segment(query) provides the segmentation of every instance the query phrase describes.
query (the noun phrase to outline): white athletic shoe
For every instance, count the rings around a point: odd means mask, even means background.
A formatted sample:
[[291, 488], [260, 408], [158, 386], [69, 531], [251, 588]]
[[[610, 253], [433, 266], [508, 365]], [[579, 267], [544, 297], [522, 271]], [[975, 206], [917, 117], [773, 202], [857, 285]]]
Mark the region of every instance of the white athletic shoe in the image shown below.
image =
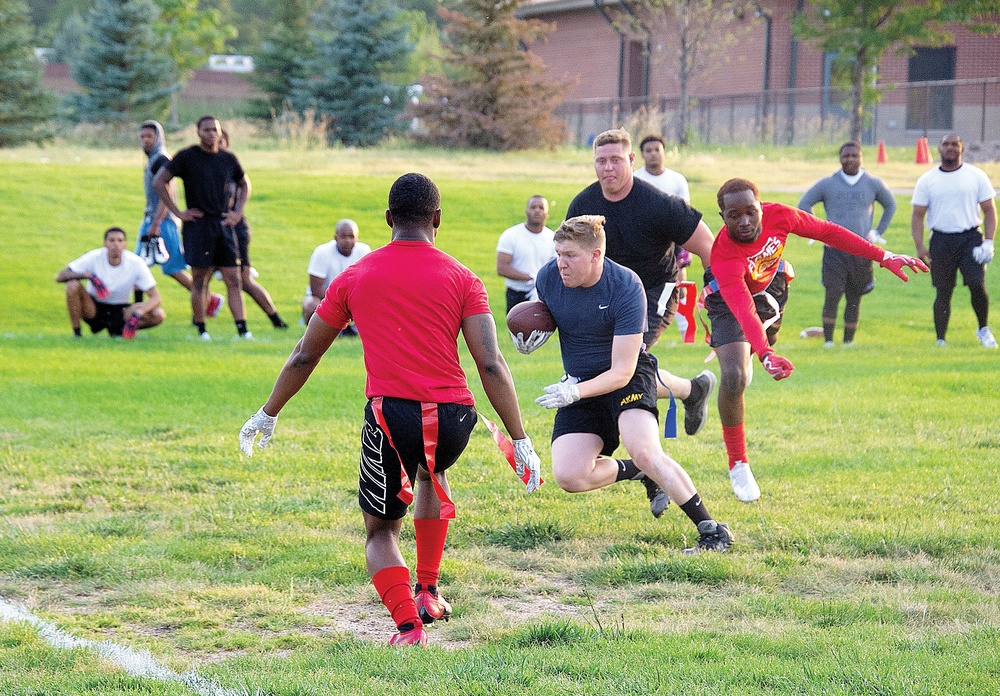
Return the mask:
[[833, 341], [825, 341], [823, 347], [827, 349], [836, 347]]
[[207, 331], [205, 332], [201, 332], [199, 338], [200, 336], [200, 340], [205, 341], [211, 341], [211, 337], [209, 333]]
[[944, 347], [947, 345], [945, 339], [940, 339], [940, 338], [936, 340], [936, 344], [934, 344], [938, 347]]
[[748, 503], [757, 501], [760, 496], [760, 490], [748, 463], [740, 461], [730, 470], [731, 485], [736, 496], [740, 501]]
[[998, 344], [989, 327], [983, 327], [977, 330], [976, 335], [978, 339], [983, 347], [995, 349], [998, 348]]

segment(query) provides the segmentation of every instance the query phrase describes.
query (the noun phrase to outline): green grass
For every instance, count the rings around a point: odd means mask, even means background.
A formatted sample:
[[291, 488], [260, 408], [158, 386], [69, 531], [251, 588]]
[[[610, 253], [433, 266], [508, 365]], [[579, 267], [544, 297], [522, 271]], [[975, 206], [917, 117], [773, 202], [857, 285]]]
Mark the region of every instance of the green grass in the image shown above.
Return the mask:
[[[787, 252], [797, 271], [779, 348], [798, 367], [792, 379], [776, 384], [759, 369], [748, 392], [749, 451], [765, 496], [754, 506], [741, 505], [730, 493], [717, 413], [700, 435], [664, 443], [689, 472], [714, 515], [730, 523], [739, 541], [730, 554], [687, 558], [677, 551], [693, 541], [692, 527], [674, 505], [659, 521], [648, 515], [643, 487], [622, 485], [584, 495], [563, 494], [551, 481], [527, 497], [481, 427], [452, 477], [458, 509], [442, 568], [442, 588], [456, 609], [452, 622], [432, 628], [429, 650], [396, 652], [382, 646], [392, 627], [365, 574], [362, 527], [356, 501], [357, 443], [365, 380], [359, 343], [336, 341], [304, 391], [283, 410], [272, 447], [247, 460], [237, 452], [236, 431], [263, 400], [302, 329], [274, 332], [256, 307], [247, 311], [256, 342], [236, 344], [229, 314], [211, 321], [212, 344], [195, 340], [186, 297], [171, 279], [162, 280], [167, 322], [130, 342], [70, 337], [61, 287], [51, 279], [69, 260], [98, 245], [103, 228], [121, 224], [133, 235], [141, 208], [141, 153], [60, 148], [0, 151], [0, 496], [0, 594], [78, 636], [146, 650], [178, 674], [189, 670], [247, 694], [985, 694], [1000, 685], [999, 628], [1000, 437], [995, 430], [998, 354], [979, 348], [965, 290], [956, 291], [948, 349], [934, 349], [929, 278], [904, 284], [880, 270], [876, 290], [864, 300], [856, 347], [823, 350], [818, 339], [798, 339], [799, 329], [820, 323], [819, 246], [793, 239]], [[537, 192], [555, 199], [552, 220], [560, 220], [572, 195], [592, 179], [585, 152], [505, 156], [420, 150], [298, 152], [248, 150], [243, 160], [255, 187], [249, 208], [255, 265], [286, 320], [297, 320], [309, 254], [345, 215], [359, 221], [362, 240], [379, 247], [389, 239], [382, 215], [389, 184], [403, 171], [426, 171], [442, 189], [444, 221], [438, 243], [484, 277], [498, 318], [503, 306], [502, 284], [493, 269], [498, 232], [521, 219], [526, 198]], [[0, 622], [0, 694], [185, 694], [184, 686], [127, 675], [85, 649], [55, 650], [26, 625]], [[765, 198], [793, 203], [808, 184], [836, 168], [836, 159], [803, 152], [711, 152], [689, 154], [673, 163], [692, 175], [694, 202], [717, 229], [713, 192], [729, 176], [748, 175], [762, 182]], [[561, 371], [555, 341], [528, 357], [506, 350], [546, 479], [551, 416], [532, 401]], [[707, 347], [679, 344], [670, 333], [655, 354], [680, 375], [701, 371]], [[892, 250], [910, 250], [907, 196], [900, 194], [900, 211], [888, 235]], [[924, 168], [905, 163], [874, 170], [902, 188]], [[463, 350], [479, 406], [493, 417]], [[412, 530], [404, 526], [404, 551], [412, 563]], [[988, 288], [998, 298], [997, 274], [989, 273]]]

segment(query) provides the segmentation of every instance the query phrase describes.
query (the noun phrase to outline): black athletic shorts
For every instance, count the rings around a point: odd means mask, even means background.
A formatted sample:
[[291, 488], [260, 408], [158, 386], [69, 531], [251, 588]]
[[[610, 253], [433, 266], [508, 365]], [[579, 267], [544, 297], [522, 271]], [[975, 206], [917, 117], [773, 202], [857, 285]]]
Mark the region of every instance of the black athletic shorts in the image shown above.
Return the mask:
[[[416, 401], [382, 396], [382, 410], [389, 437], [378, 424], [371, 401], [366, 405], [362, 437], [359, 482], [359, 504], [362, 510], [379, 519], [394, 520], [404, 517], [408, 506], [398, 496], [402, 488], [401, 472], [404, 468], [412, 487], [415, 481], [418, 466], [427, 471], [422, 404]], [[428, 441], [436, 434], [437, 445], [434, 449], [435, 472], [445, 471], [455, 463], [464, 450], [477, 420], [477, 414], [473, 406], [448, 403], [436, 404], [434, 424], [429, 426]]]
[[930, 263], [932, 285], [936, 288], [949, 288], [954, 287], [958, 270], [962, 273], [963, 281], [966, 286], [982, 286], [985, 281], [985, 267], [974, 260], [971, 250], [983, 243], [983, 237], [977, 227], [960, 233], [951, 233], [933, 232], [929, 243]]
[[106, 304], [95, 300], [96, 313], [93, 318], [82, 317], [95, 335], [106, 328], [110, 336], [113, 335], [121, 336], [126, 322], [127, 321], [124, 315], [124, 310], [130, 306], [129, 304]]
[[[736, 317], [730, 310], [719, 292], [714, 292], [706, 297], [705, 305], [711, 324], [711, 346], [716, 347], [729, 344], [748, 341]], [[764, 291], [778, 302], [779, 311], [782, 313], [788, 298], [788, 282], [785, 272], [778, 272]], [[755, 294], [754, 298], [757, 313], [763, 323], [775, 316], [774, 307], [763, 297]], [[777, 320], [767, 328], [766, 332], [769, 344], [773, 345], [776, 341], [782, 319], [779, 313]]]
[[251, 265], [249, 254], [250, 232], [247, 222], [244, 218], [237, 225], [232, 228], [236, 236], [239, 258], [242, 266], [249, 268]]
[[530, 299], [530, 295], [529, 293], [516, 290], [510, 288], [506, 288], [506, 297], [507, 313], [509, 313], [514, 306]]
[[222, 224], [222, 219], [218, 217], [204, 217], [191, 222], [184, 222], [182, 229], [185, 261], [193, 268], [234, 267], [239, 265], [239, 250], [235, 232], [233, 228]]
[[611, 456], [620, 444], [618, 418], [622, 411], [638, 408], [648, 411], [658, 418], [656, 375], [656, 367], [647, 352], [640, 352], [635, 372], [627, 386], [603, 395], [583, 399], [569, 406], [558, 409], [554, 420], [552, 441], [563, 435], [578, 433], [590, 433], [598, 435], [603, 441], [602, 455]]
[[822, 264], [822, 283], [827, 291], [834, 291], [841, 295], [859, 296], [871, 292], [875, 285], [873, 270], [873, 262], [865, 258], [856, 256], [832, 247], [826, 246], [823, 251]]
[[662, 292], [662, 286], [658, 292], [646, 291], [647, 297], [647, 323], [648, 329], [643, 335], [644, 344], [648, 348], [655, 344], [659, 338], [671, 323], [679, 305], [679, 288], [676, 284], [665, 306], [665, 312], [661, 315], [657, 313], [658, 305]]

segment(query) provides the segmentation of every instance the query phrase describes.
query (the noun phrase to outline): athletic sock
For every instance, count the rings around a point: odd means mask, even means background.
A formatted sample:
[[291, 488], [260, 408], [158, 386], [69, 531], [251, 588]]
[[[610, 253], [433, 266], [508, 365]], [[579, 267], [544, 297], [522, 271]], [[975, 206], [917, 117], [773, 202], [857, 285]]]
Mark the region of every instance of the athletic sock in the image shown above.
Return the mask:
[[199, 334], [206, 333], [206, 326], [205, 322], [193, 322], [193, 324], [196, 328]]
[[413, 630], [402, 628], [406, 624], [412, 624], [414, 629], [423, 625], [417, 612], [412, 590], [409, 571], [406, 566], [389, 566], [377, 572], [372, 578], [373, 585], [378, 593], [382, 602], [389, 611], [395, 623], [400, 630]]
[[424, 586], [436, 586], [439, 578], [440, 566], [447, 535], [449, 523], [449, 519], [425, 518], [414, 518], [414, 522], [416, 549], [416, 582]]
[[701, 522], [712, 519], [702, 501], [699, 494], [695, 493], [693, 497], [679, 506], [682, 510], [696, 526]]
[[287, 325], [281, 318], [277, 312], [273, 314], [269, 314], [268, 316], [274, 328], [288, 328]]
[[241, 336], [247, 333], [247, 326], [245, 320], [236, 320], [235, 323], [238, 332]]
[[634, 463], [632, 459], [615, 459], [618, 466], [618, 471], [615, 481], [632, 480], [642, 479], [645, 475]]
[[722, 426], [724, 441], [729, 461], [729, 469], [733, 468], [737, 462], [748, 462], [744, 423], [735, 426]]
[[73, 330], [74, 336], [78, 337], [82, 337], [81, 331], [81, 327], [73, 327]]

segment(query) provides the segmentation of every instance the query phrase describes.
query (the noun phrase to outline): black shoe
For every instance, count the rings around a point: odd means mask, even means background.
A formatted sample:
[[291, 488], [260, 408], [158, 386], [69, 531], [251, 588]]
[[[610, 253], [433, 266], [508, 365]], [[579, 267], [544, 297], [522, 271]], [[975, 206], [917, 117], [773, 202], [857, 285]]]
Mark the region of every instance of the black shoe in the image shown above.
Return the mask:
[[660, 518], [669, 505], [670, 501], [668, 496], [656, 482], [647, 476], [644, 476], [641, 480], [646, 489], [648, 499], [650, 503], [650, 510], [654, 518]]
[[700, 536], [696, 546], [683, 550], [683, 554], [692, 555], [706, 551], [725, 552], [735, 540], [727, 525], [713, 520], [704, 520], [697, 525]]
[[283, 321], [276, 313], [273, 317], [269, 317], [275, 329], [284, 330], [289, 328], [288, 324]]
[[682, 401], [685, 407], [684, 427], [687, 435], [692, 436], [700, 431], [707, 419], [708, 407], [708, 400], [717, 383], [717, 378], [711, 371], [705, 370], [690, 381], [698, 384], [700, 388], [700, 393], [697, 398], [691, 397]]

